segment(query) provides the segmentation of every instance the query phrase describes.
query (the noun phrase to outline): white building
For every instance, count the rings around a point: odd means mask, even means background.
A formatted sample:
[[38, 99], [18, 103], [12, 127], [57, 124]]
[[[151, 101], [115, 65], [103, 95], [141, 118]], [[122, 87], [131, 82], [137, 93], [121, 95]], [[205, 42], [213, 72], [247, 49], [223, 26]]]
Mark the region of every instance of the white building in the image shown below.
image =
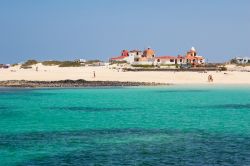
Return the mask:
[[86, 59], [79, 59], [75, 60], [75, 62], [80, 63], [86, 63]]
[[155, 59], [154, 64], [157, 65], [174, 65], [179, 64], [177, 65], [186, 64], [187, 61], [186, 61], [185, 57], [181, 56], [176, 56], [178, 57], [172, 56], [162, 56], [158, 57], [153, 58]]
[[245, 64], [250, 63], [250, 58], [246, 57], [240, 58], [242, 57], [237, 57], [233, 59], [234, 62], [238, 64]]
[[137, 63], [142, 56], [143, 54], [143, 52], [138, 50], [131, 50], [133, 51], [129, 51], [127, 59], [126, 59], [129, 64]]

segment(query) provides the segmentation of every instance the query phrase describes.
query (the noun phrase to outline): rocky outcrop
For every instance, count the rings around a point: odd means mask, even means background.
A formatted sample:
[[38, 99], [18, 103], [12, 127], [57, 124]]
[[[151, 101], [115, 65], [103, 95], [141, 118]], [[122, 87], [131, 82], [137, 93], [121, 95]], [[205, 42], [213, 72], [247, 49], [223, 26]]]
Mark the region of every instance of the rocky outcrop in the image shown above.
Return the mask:
[[109, 81], [88, 81], [84, 80], [80, 79], [82, 80], [70, 80], [50, 81], [34, 81], [18, 80], [0, 81], [0, 87], [33, 87], [31, 88], [40, 87], [95, 87], [114, 86], [150, 86], [169, 85], [167, 84], [158, 83], [150, 82], [152, 83], [144, 82], [129, 82]]

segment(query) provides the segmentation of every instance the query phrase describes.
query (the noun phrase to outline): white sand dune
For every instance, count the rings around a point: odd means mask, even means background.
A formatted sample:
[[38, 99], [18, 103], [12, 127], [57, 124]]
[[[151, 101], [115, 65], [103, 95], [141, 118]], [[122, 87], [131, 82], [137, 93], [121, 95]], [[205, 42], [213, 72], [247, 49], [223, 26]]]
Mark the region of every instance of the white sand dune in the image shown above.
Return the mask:
[[[12, 67], [8, 69], [0, 69], [0, 81], [9, 80], [19, 80], [50, 81], [70, 79], [73, 80], [82, 79], [89, 80], [112, 81], [122, 81], [145, 82], [167, 83], [178, 84], [210, 84], [207, 79], [210, 74], [213, 76], [214, 82], [211, 84], [250, 84], [250, 72], [229, 71], [223, 72], [209, 72], [205, 73], [193, 72], [140, 72], [118, 72], [118, 71], [105, 66], [97, 67], [69, 67], [63, 68], [55, 66], [44, 66], [39, 64], [30, 69], [20, 69], [20, 66]], [[94, 79], [93, 75], [94, 70], [97, 75]], [[36, 71], [36, 66], [38, 66], [38, 71]]]

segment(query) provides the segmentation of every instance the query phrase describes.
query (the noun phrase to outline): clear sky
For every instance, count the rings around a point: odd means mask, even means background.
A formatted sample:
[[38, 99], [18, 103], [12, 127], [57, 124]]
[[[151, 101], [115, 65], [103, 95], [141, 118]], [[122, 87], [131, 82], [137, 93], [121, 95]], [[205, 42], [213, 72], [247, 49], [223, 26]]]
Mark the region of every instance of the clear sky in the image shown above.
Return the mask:
[[28, 60], [26, 59], [49, 60], [73, 60], [77, 58], [108, 60], [109, 57], [119, 55], [122, 49], [143, 49], [149, 46], [156, 50], [157, 55], [174, 55], [183, 54], [194, 45], [199, 54], [206, 57], [210, 62], [225, 61], [236, 56], [250, 56], [250, 0], [0, 0], [0, 63], [13, 63]]

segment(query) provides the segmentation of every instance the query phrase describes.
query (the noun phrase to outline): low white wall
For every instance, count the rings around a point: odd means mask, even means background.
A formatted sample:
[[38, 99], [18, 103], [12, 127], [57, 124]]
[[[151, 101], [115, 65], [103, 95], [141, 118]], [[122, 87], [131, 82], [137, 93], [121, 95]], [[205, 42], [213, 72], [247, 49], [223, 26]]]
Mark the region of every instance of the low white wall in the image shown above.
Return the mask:
[[138, 62], [133, 62], [132, 65], [153, 65], [155, 63], [151, 62], [145, 61], [140, 61]]

